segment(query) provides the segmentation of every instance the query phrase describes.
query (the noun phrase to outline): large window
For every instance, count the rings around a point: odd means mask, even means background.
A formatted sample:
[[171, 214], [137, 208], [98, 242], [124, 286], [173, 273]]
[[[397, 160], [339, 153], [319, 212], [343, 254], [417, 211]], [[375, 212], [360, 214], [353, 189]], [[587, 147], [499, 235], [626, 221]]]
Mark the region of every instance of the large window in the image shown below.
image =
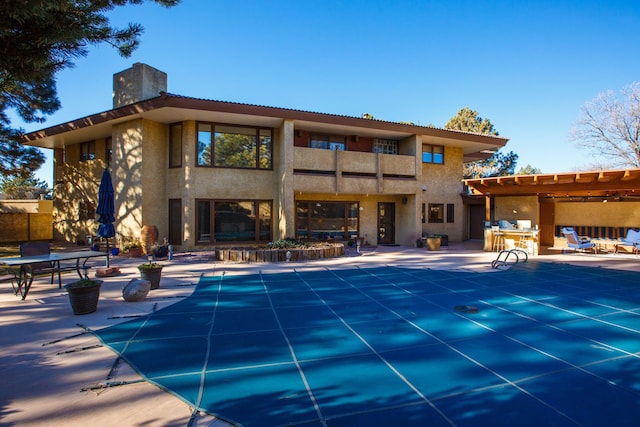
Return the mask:
[[208, 166], [234, 168], [272, 169], [272, 129], [203, 123], [198, 123], [197, 166]]
[[359, 221], [359, 205], [355, 202], [335, 202], [313, 201], [300, 201], [296, 203], [296, 238], [301, 239], [323, 240], [334, 239], [345, 240], [358, 235]]
[[239, 200], [197, 200], [197, 243], [204, 243], [247, 241], [268, 241], [272, 239], [272, 205], [270, 201]]
[[345, 137], [341, 136], [328, 135], [312, 134], [310, 141], [310, 148], [314, 148], [327, 149], [337, 151], [344, 151], [346, 148]]
[[444, 146], [430, 145], [424, 144], [423, 147], [422, 159], [423, 163], [427, 163], [442, 164], [444, 163]]

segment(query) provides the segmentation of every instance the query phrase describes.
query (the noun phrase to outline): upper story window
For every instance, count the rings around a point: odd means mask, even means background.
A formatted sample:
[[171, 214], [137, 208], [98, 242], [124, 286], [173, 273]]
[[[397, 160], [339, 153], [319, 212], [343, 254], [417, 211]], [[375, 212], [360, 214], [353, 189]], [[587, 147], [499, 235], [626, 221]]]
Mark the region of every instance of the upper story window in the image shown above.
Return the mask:
[[182, 124], [180, 123], [170, 125], [170, 132], [169, 155], [169, 167], [182, 167]]
[[398, 141], [394, 140], [378, 139], [374, 139], [373, 144], [373, 153], [394, 154], [398, 154]]
[[444, 147], [442, 146], [423, 144], [422, 162], [425, 163], [444, 164]]
[[207, 123], [198, 123], [197, 166], [212, 166], [216, 167], [272, 169], [272, 129], [229, 125], [223, 125]]
[[90, 142], [85, 142], [80, 144], [80, 161], [94, 160], [96, 158], [95, 149], [95, 141], [88, 141]]
[[318, 134], [312, 134], [310, 141], [310, 148], [314, 148], [327, 149], [335, 151], [344, 151], [346, 148], [345, 137], [341, 136], [324, 135]]

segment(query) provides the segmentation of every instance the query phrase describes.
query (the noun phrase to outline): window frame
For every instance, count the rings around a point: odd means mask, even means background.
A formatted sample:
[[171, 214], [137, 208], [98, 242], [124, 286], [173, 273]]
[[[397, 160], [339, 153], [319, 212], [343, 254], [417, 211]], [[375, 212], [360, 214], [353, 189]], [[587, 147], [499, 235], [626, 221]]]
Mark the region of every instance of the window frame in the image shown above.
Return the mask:
[[[196, 156], [196, 167], [215, 168], [253, 170], [273, 170], [273, 156], [274, 128], [262, 126], [243, 125], [239, 124], [198, 121], [196, 124], [196, 142], [195, 146]], [[242, 166], [234, 166], [220, 165], [216, 164], [215, 152], [216, 134], [221, 133], [216, 130], [216, 127], [225, 127], [251, 129], [255, 129], [255, 166], [246, 167]], [[210, 126], [209, 134], [211, 139], [208, 143], [210, 148], [209, 163], [207, 164], [201, 163], [200, 136], [201, 132], [206, 132], [200, 130], [200, 125]], [[264, 158], [268, 158], [268, 167], [262, 167], [261, 162]], [[261, 147], [267, 146], [266, 156], [263, 156]], [[264, 137], [268, 138], [268, 143], [263, 142]], [[263, 135], [263, 131], [268, 131], [268, 136]], [[205, 146], [202, 151], [207, 150]]]
[[372, 153], [376, 153], [397, 155], [399, 151], [399, 141], [395, 140], [375, 138], [373, 141]]
[[105, 163], [110, 170], [112, 167], [113, 156], [112, 137], [109, 137], [105, 138]]
[[455, 221], [455, 204], [449, 203], [447, 204], [446, 205], [446, 222], [449, 223], [454, 223]]
[[[168, 161], [169, 163], [168, 168], [178, 168], [182, 167], [182, 162], [183, 158], [182, 151], [182, 142], [183, 126], [182, 122], [174, 123], [169, 125], [169, 157]], [[177, 135], [173, 133], [177, 129], [179, 129]], [[177, 142], [174, 136], [179, 136]], [[177, 162], [173, 163], [175, 159]]]
[[[444, 146], [431, 144], [422, 144], [422, 161], [423, 163], [440, 165], [444, 165], [445, 161], [444, 160], [445, 151]], [[429, 158], [425, 157], [429, 154]], [[439, 161], [436, 161], [438, 157]]]
[[[347, 151], [348, 147], [347, 144], [347, 140], [346, 136], [342, 135], [331, 134], [317, 133], [312, 133], [309, 137], [309, 148], [321, 149], [335, 151]], [[320, 142], [323, 146], [316, 146], [319, 144], [314, 144], [314, 140]]]
[[[195, 223], [195, 245], [207, 245], [219, 243], [256, 242], [268, 242], [272, 240], [274, 230], [273, 226], [274, 222], [273, 211], [273, 200], [263, 199], [195, 199], [195, 210], [196, 214]], [[216, 238], [216, 203], [252, 203], [254, 212], [256, 212], [255, 216], [254, 225], [255, 239], [247, 240], [229, 240]], [[207, 204], [209, 217], [207, 225], [209, 240], [201, 239], [201, 227], [200, 208], [201, 204]], [[269, 223], [268, 236], [261, 240], [262, 229], [261, 204], [268, 204], [269, 216], [268, 221]]]
[[[295, 237], [300, 240], [323, 241], [328, 239], [344, 241], [350, 240], [354, 236], [359, 236], [360, 216], [360, 203], [356, 201], [314, 200], [297, 200], [295, 203]], [[343, 209], [343, 217], [340, 218], [327, 216], [323, 217], [313, 215], [314, 208], [319, 208], [324, 205], [342, 205]], [[327, 224], [339, 224], [340, 228], [336, 227], [334, 230], [324, 230], [313, 228], [312, 225], [319, 222]], [[306, 228], [302, 229], [301, 220], [306, 223]], [[350, 226], [353, 222], [355, 222], [355, 226]], [[304, 235], [300, 232], [304, 230]], [[303, 215], [305, 211], [307, 215]]]
[[169, 236], [168, 234], [169, 243], [173, 245], [181, 245], [183, 240], [182, 223], [182, 199], [169, 199], [168, 204]]
[[95, 150], [96, 140], [91, 140], [93, 141], [88, 141], [80, 143], [79, 162], [83, 162], [97, 159]]
[[444, 203], [428, 203], [428, 223], [444, 223], [445, 207]]

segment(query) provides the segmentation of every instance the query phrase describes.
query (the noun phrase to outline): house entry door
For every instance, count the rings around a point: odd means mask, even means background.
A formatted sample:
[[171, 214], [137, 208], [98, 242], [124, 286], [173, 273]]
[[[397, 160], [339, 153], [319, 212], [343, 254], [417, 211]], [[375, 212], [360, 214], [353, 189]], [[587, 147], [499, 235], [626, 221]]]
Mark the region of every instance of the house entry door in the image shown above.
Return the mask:
[[484, 239], [485, 220], [485, 213], [486, 209], [484, 204], [480, 205], [469, 205], [469, 239]]
[[378, 204], [378, 244], [395, 244], [395, 203], [382, 202]]

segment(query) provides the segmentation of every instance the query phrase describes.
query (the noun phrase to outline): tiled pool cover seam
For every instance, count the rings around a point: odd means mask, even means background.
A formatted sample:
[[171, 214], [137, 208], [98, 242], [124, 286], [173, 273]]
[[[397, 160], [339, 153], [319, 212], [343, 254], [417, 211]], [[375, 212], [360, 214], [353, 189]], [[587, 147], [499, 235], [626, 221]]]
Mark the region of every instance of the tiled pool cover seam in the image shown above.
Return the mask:
[[[345, 282], [351, 287], [355, 289], [374, 302], [409, 324], [417, 330], [434, 339], [456, 353], [495, 376], [503, 382], [502, 387], [506, 384], [510, 385], [525, 394], [572, 422], [578, 424], [579, 423], [549, 403], [528, 391], [512, 381], [463, 352], [448, 343], [448, 342], [433, 334], [403, 316], [399, 313], [372, 297], [343, 279], [333, 271], [329, 270], [337, 278]], [[413, 293], [383, 278], [378, 278], [397, 288], [414, 296], [424, 299], [420, 296]], [[468, 320], [472, 320], [457, 313], [454, 314]], [[370, 274], [370, 270], [365, 270]], [[375, 277], [376, 274], [371, 275]], [[479, 325], [484, 327], [486, 325]]]
[[[628, 393], [640, 396], [640, 392], [636, 392], [625, 387], [621, 387], [617, 384], [585, 368], [587, 366], [603, 363], [607, 361], [624, 358], [633, 358], [640, 359], [640, 354], [629, 352], [625, 350], [576, 333], [570, 330], [564, 329], [556, 324], [551, 324], [535, 318], [504, 308], [483, 300], [477, 300], [481, 303], [526, 319], [531, 320], [542, 325], [589, 341], [600, 346], [614, 350], [624, 354], [621, 356], [592, 362], [582, 365], [576, 365], [555, 355], [526, 343], [500, 331], [494, 329], [470, 317], [465, 316], [459, 313], [454, 314], [517, 343], [568, 365], [568, 369], [576, 369], [587, 374], [618, 387]], [[524, 301], [569, 313], [580, 317], [584, 319], [596, 321], [614, 327], [618, 327], [633, 333], [640, 334], [638, 330], [631, 328], [621, 326], [610, 322], [601, 321], [600, 319], [544, 302], [502, 290], [505, 294], [516, 297]], [[532, 379], [551, 375], [564, 370], [560, 370], [555, 372], [549, 372], [542, 375], [538, 375], [514, 381], [514, 383], [523, 383]], [[609, 308], [614, 309], [618, 312], [625, 312], [636, 316], [640, 315], [638, 312], [630, 310], [621, 310], [617, 307], [607, 306]], [[449, 288], [449, 292], [464, 294], [464, 293]], [[403, 274], [412, 275], [406, 270], [402, 270]], [[416, 297], [427, 300], [424, 297], [416, 295]], [[577, 320], [573, 319], [565, 322], [574, 322]], [[606, 316], [613, 315], [614, 313], [601, 315]], [[487, 389], [496, 386], [488, 386]]]
[[[408, 386], [419, 396], [421, 400], [431, 407], [447, 422], [454, 427], [455, 423], [438, 408], [413, 384], [403, 375], [385, 358], [360, 334], [352, 328], [350, 324], [331, 307], [322, 296], [318, 294], [316, 290], [294, 269], [294, 271], [298, 276], [328, 309], [335, 315], [337, 319], [355, 335], [364, 345], [368, 347], [373, 354], [377, 357]], [[335, 274], [332, 270], [326, 269], [330, 272], [335, 275]], [[342, 280], [339, 276], [335, 276], [341, 280]]]
[[311, 401], [321, 423], [323, 427], [327, 427], [327, 425], [316, 398], [311, 388], [307, 378], [300, 364], [289, 338], [283, 328], [281, 322], [274, 305], [268, 288], [264, 281], [264, 279], [261, 270], [258, 274], [270, 305], [271, 309], [280, 332], [282, 335], [287, 345], [294, 364], [306, 389], [306, 391]]

